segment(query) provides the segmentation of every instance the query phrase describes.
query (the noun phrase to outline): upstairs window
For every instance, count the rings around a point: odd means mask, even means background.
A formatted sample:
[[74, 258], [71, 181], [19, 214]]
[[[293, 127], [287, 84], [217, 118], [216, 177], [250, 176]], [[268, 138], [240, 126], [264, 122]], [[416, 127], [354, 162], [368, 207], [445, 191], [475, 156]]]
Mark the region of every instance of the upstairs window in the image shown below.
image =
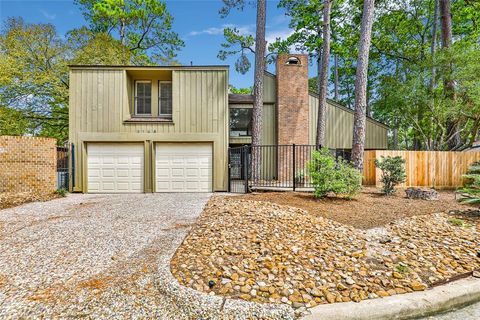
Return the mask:
[[161, 117], [168, 118], [172, 118], [172, 82], [170, 81], [159, 81], [159, 116]]
[[151, 88], [152, 86], [150, 81], [135, 81], [135, 115], [151, 115]]
[[253, 108], [230, 108], [230, 137], [246, 137], [251, 136], [252, 132], [252, 120]]

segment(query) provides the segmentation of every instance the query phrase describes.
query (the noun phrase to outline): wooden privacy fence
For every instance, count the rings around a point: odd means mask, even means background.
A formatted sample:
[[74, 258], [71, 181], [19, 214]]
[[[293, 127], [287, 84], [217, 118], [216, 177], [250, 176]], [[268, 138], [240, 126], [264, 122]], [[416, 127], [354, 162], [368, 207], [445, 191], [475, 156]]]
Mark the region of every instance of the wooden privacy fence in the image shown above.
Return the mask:
[[480, 152], [464, 152], [442, 151], [406, 151], [384, 150], [370, 150], [365, 152], [363, 179], [364, 185], [373, 185], [380, 186], [381, 171], [375, 167], [374, 160], [378, 159], [382, 156], [400, 156], [406, 160], [405, 166], [407, 178], [406, 176], [406, 182], [400, 186], [406, 187], [415, 186], [419, 186], [439, 188], [454, 188], [461, 187], [463, 183], [462, 175], [466, 173], [469, 165], [476, 161], [480, 161]]

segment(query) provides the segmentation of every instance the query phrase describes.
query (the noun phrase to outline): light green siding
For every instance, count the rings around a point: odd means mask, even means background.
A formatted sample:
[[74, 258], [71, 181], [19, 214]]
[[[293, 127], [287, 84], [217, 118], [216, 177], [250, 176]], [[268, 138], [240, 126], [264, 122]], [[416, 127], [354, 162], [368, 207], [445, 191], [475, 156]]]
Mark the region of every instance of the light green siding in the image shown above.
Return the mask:
[[[352, 144], [353, 126], [353, 111], [347, 108], [329, 101], [327, 112], [326, 137], [326, 146], [332, 148], [337, 148], [350, 149]], [[367, 118], [366, 139], [365, 149], [387, 149], [387, 135], [388, 127], [372, 119]], [[315, 94], [311, 93], [309, 97], [309, 123], [308, 127], [309, 133], [309, 144], [315, 144], [317, 116], [318, 114], [318, 100]], [[266, 72], [264, 76], [264, 95], [266, 100], [270, 103], [276, 103], [276, 79], [275, 75]], [[268, 127], [264, 129], [264, 134], [275, 137], [276, 128], [274, 124], [272, 127]], [[264, 123], [270, 122], [264, 117]], [[270, 133], [266, 134], [266, 129]], [[273, 113], [274, 118], [275, 120], [275, 113]]]
[[[344, 149], [350, 149], [352, 145], [353, 129], [353, 122], [354, 116], [353, 111], [339, 105], [328, 102], [327, 107], [326, 136], [326, 147]], [[387, 149], [387, 127], [371, 119], [367, 118], [366, 135], [365, 149]], [[310, 144], [315, 144], [318, 113], [318, 98], [310, 93], [309, 100], [309, 140]]]
[[[125, 68], [111, 67], [72, 67], [70, 71], [70, 96], [69, 100], [70, 116], [69, 139], [75, 146], [75, 191], [87, 192], [86, 187], [86, 152], [88, 142], [145, 142], [145, 162], [151, 163], [156, 142], [213, 142], [213, 191], [223, 191], [227, 189], [228, 93], [228, 71], [227, 67], [184, 68], [180, 67], [164, 68], [152, 68], [130, 67]], [[173, 104], [172, 122], [125, 122], [132, 118], [133, 98], [133, 83], [135, 79], [152, 80], [152, 110], [158, 106], [155, 85], [159, 79], [168, 79], [172, 80], [173, 92], [172, 96]], [[153, 191], [154, 179], [154, 168], [145, 166], [145, 192]]]

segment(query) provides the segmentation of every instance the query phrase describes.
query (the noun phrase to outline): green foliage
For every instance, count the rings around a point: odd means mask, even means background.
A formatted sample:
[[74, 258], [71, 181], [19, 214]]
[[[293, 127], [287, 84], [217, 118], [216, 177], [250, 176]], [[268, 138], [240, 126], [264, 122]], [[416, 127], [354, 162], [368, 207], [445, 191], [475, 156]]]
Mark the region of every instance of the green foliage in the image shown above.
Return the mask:
[[333, 193], [338, 196], [344, 196], [350, 198], [357, 194], [361, 188], [361, 173], [353, 167], [349, 162], [341, 158], [336, 159], [326, 147], [312, 153], [311, 159], [308, 163], [308, 168], [310, 177], [315, 190], [314, 193], [315, 197], [324, 197], [329, 193]]
[[[9, 108], [9, 112], [1, 114], [14, 118], [7, 119], [3, 118], [2, 122], [12, 123], [17, 119], [22, 121], [17, 129], [29, 127], [29, 133], [37, 135], [53, 136], [63, 141], [67, 138], [68, 132], [68, 69], [67, 65], [68, 51], [66, 45], [57, 34], [53, 24], [27, 24], [21, 18], [11, 18], [6, 21], [5, 27], [0, 34], [0, 105]], [[27, 133], [24, 129], [17, 133]]]
[[220, 60], [226, 60], [230, 56], [239, 55], [236, 61], [235, 66], [236, 71], [244, 75], [250, 69], [251, 65], [250, 61], [247, 55], [249, 53], [255, 53], [253, 48], [255, 43], [254, 37], [251, 35], [245, 35], [241, 33], [239, 29], [235, 28], [225, 28], [224, 31], [225, 42], [221, 44], [222, 48], [219, 52], [217, 56]]
[[395, 186], [405, 181], [406, 176], [405, 171], [405, 160], [401, 156], [397, 156], [393, 157], [389, 156], [387, 157], [381, 156], [381, 160], [375, 159], [375, 166], [382, 171], [381, 181], [383, 184], [382, 191], [387, 195], [392, 195], [395, 191]]
[[7, 107], [0, 107], [0, 135], [12, 135], [14, 136], [19, 135], [23, 135], [32, 131], [29, 125], [29, 121], [24, 117], [23, 113], [17, 110]]
[[66, 197], [68, 193], [69, 192], [65, 189], [62, 188], [58, 189], [54, 192], [61, 197]]
[[402, 264], [398, 264], [395, 266], [395, 270], [400, 273], [408, 273], [410, 271], [408, 267]]
[[476, 162], [469, 166], [467, 173], [463, 176], [464, 180], [464, 187], [458, 190], [462, 193], [462, 197], [460, 199], [461, 202], [469, 204], [480, 204], [480, 162]]
[[235, 94], [252, 94], [253, 90], [253, 87], [245, 88], [237, 88], [232, 85], [229, 85], [229, 92]]
[[457, 218], [449, 218], [448, 221], [448, 223], [452, 224], [454, 226], [468, 228], [472, 227], [472, 225], [468, 223], [467, 224], [464, 220]]
[[176, 56], [177, 51], [184, 46], [183, 41], [179, 38], [178, 34], [172, 31], [173, 18], [167, 10], [166, 5], [163, 1], [155, 0], [75, 0], [80, 7], [86, 20], [90, 23], [90, 30], [94, 33], [102, 33], [111, 35], [116, 31], [122, 45], [129, 49], [135, 58], [134, 62], [138, 64], [159, 63], [171, 63]]

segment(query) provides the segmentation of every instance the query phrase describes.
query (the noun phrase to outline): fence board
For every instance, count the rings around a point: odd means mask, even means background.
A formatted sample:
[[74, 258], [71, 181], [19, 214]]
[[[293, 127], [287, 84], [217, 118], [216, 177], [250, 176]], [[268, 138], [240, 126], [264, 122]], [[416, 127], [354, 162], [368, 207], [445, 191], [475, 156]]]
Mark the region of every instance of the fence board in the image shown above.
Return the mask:
[[406, 181], [401, 186], [405, 187], [420, 186], [439, 188], [454, 188], [461, 187], [463, 183], [462, 175], [466, 173], [469, 165], [476, 161], [480, 161], [480, 152], [464, 152], [442, 151], [408, 151], [386, 150], [369, 150], [365, 152], [364, 162], [363, 183], [366, 185], [373, 185], [380, 186], [381, 171], [375, 167], [374, 160], [378, 159], [382, 156], [400, 156], [406, 160], [405, 166], [406, 172]]

